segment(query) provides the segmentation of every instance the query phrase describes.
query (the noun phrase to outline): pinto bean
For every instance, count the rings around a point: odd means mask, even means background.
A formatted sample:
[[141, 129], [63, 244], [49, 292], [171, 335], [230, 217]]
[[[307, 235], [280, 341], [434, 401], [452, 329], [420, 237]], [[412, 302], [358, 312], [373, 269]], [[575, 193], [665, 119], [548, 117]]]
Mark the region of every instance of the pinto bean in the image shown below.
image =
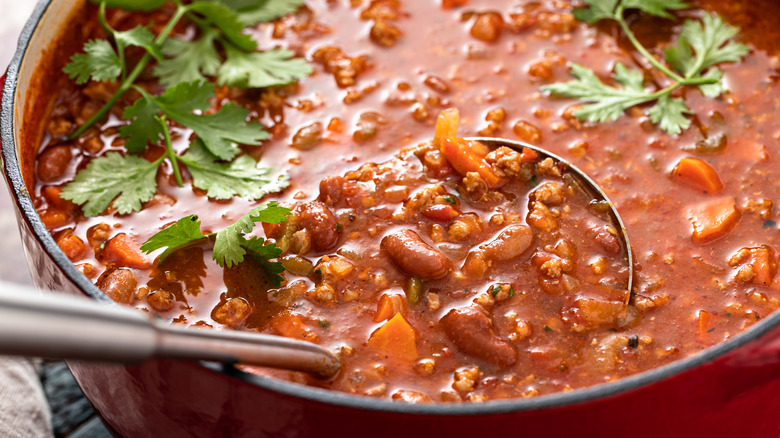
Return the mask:
[[435, 279], [444, 276], [449, 270], [450, 262], [441, 252], [433, 248], [423, 241], [417, 233], [407, 229], [390, 234], [384, 237], [381, 242], [381, 250], [405, 273], [425, 279]]
[[479, 308], [472, 306], [450, 310], [440, 321], [448, 337], [460, 351], [469, 355], [503, 367], [512, 366], [517, 360], [517, 353], [511, 345], [497, 337], [492, 329], [492, 321]]
[[481, 246], [486, 256], [490, 259], [498, 261], [502, 261], [509, 260], [518, 256], [528, 249], [533, 241], [534, 237], [534, 233], [529, 227], [522, 225], [510, 225], [503, 230], [494, 240]]
[[70, 146], [64, 145], [60, 145], [48, 148], [41, 153], [38, 159], [36, 172], [39, 179], [44, 182], [50, 182], [62, 177], [68, 167], [72, 158], [72, 154]]
[[134, 273], [128, 269], [120, 268], [108, 271], [102, 275], [97, 282], [97, 287], [103, 291], [106, 295], [118, 303], [129, 304], [135, 291], [137, 284], [137, 280]]
[[311, 233], [311, 242], [315, 250], [321, 251], [326, 250], [335, 245], [338, 239], [338, 223], [336, 218], [329, 208], [323, 203], [315, 201], [299, 204], [295, 207], [294, 211], [298, 219], [298, 224], [299, 228], [306, 229]]

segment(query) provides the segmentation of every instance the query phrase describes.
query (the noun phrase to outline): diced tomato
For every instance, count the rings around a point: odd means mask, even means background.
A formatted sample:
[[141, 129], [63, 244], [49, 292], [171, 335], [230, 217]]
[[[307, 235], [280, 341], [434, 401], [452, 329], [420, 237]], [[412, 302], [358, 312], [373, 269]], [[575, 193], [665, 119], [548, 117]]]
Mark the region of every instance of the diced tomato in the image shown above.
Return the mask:
[[453, 219], [459, 216], [459, 212], [455, 209], [453, 205], [445, 204], [436, 204], [428, 207], [423, 210], [422, 213], [424, 216], [430, 219], [441, 222], [448, 222]]

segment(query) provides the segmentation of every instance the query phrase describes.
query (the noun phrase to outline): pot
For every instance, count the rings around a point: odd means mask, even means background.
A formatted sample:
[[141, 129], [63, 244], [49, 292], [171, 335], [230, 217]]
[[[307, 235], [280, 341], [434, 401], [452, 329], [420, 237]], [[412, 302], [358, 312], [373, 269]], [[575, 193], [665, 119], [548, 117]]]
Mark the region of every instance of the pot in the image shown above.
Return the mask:
[[[775, 396], [780, 392], [780, 313], [776, 312], [724, 343], [672, 364], [610, 383], [536, 398], [488, 402], [483, 404], [434, 404], [410, 405], [343, 394], [247, 374], [228, 365], [200, 362], [154, 360], [135, 366], [68, 363], [82, 390], [110, 430], [117, 436], [310, 436], [318, 435], [361, 436], [421, 436], [433, 434], [465, 435], [474, 433], [489, 436], [497, 433], [593, 436], [615, 435], [648, 436], [778, 436], [780, 432], [780, 397]], [[20, 232], [36, 287], [87, 297], [108, 305], [112, 302], [78, 271], [54, 242], [36, 213], [28, 190], [35, 151], [22, 149], [25, 137], [38, 135], [40, 128], [29, 114], [42, 108], [37, 96], [46, 92], [47, 56], [69, 41], [64, 29], [72, 17], [83, 9], [85, 1], [41, 0], [21, 35], [18, 50], [5, 76], [0, 121], [4, 175], [15, 202]]]

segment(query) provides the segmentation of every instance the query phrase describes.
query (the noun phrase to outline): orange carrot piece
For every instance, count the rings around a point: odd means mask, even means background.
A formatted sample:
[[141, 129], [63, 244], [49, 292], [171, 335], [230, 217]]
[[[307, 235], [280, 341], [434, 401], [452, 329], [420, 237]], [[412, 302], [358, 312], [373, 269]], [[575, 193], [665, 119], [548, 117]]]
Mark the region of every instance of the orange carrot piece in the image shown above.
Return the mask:
[[457, 134], [459, 122], [459, 111], [455, 108], [448, 108], [441, 111], [438, 116], [435, 126], [435, 131], [433, 141], [433, 146], [440, 147], [441, 140], [446, 137], [455, 137]]
[[47, 186], [43, 188], [42, 193], [43, 197], [47, 200], [47, 203], [51, 206], [69, 213], [75, 212], [77, 205], [67, 200], [61, 198], [60, 196], [62, 189], [56, 186]]
[[416, 342], [416, 333], [414, 329], [403, 317], [400, 313], [396, 313], [392, 318], [371, 334], [367, 342], [369, 347], [380, 351], [390, 357], [397, 358], [406, 361], [413, 361], [418, 358], [418, 354]]
[[483, 178], [490, 188], [496, 188], [503, 184], [505, 180], [495, 174], [490, 166], [485, 160], [474, 153], [468, 144], [468, 141], [458, 138], [449, 137], [441, 139], [441, 151], [448, 161], [455, 169], [459, 173], [464, 176], [469, 172], [476, 172]]
[[699, 335], [702, 339], [707, 335], [712, 317], [712, 316], [708, 311], [700, 310], [697, 314], [697, 323]]
[[145, 255], [141, 252], [140, 247], [134, 240], [124, 233], [120, 233], [110, 239], [105, 246], [105, 258], [107, 262], [138, 269], [145, 269], [151, 266]]
[[70, 260], [74, 262], [79, 260], [85, 256], [87, 252], [87, 248], [83, 241], [78, 237], [72, 234], [68, 234], [57, 241], [57, 244]]
[[405, 301], [403, 296], [399, 294], [384, 294], [380, 299], [377, 306], [377, 310], [374, 317], [374, 322], [379, 322], [388, 320], [396, 314], [402, 312], [404, 309], [404, 303]]
[[766, 245], [762, 245], [757, 248], [751, 248], [750, 251], [752, 258], [752, 263], [755, 275], [752, 280], [754, 283], [768, 286], [772, 284], [777, 271], [778, 266], [777, 257], [774, 250], [770, 247]]
[[40, 214], [41, 219], [47, 229], [50, 230], [60, 227], [70, 222], [72, 218], [71, 215], [66, 212], [56, 209], [48, 208], [43, 211]]
[[536, 151], [527, 147], [523, 147], [521, 154], [520, 161], [521, 163], [532, 162], [538, 159], [539, 155]]
[[741, 214], [736, 205], [733, 197], [721, 197], [706, 202], [691, 209], [689, 213], [689, 218], [693, 224], [692, 240], [697, 243], [706, 243], [719, 238], [727, 234], [734, 228], [741, 218]]
[[271, 328], [284, 337], [298, 339], [315, 343], [319, 341], [319, 337], [307, 326], [300, 315], [288, 312], [285, 312], [272, 316], [270, 323]]
[[700, 190], [707, 194], [717, 194], [723, 189], [724, 185], [715, 169], [701, 159], [690, 157], [686, 157], [681, 159], [673, 170], [673, 174], [677, 180], [695, 189]]

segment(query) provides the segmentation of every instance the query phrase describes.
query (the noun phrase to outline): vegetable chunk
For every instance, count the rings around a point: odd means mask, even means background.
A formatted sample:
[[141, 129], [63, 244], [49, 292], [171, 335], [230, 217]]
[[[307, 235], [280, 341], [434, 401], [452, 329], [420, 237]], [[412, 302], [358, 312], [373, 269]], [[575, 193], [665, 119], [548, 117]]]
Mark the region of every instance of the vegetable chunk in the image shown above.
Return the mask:
[[378, 350], [386, 355], [406, 361], [413, 361], [417, 359], [418, 355], [416, 341], [417, 336], [415, 330], [404, 318], [400, 313], [396, 313], [393, 317], [370, 335], [367, 343], [369, 347]]
[[737, 207], [733, 197], [721, 197], [701, 204], [691, 209], [688, 216], [693, 225], [692, 240], [697, 243], [707, 243], [722, 237], [730, 232], [734, 228], [741, 218], [741, 212]]
[[681, 158], [673, 172], [674, 177], [679, 181], [695, 189], [700, 190], [707, 194], [717, 194], [725, 187], [715, 169], [701, 159], [691, 157]]

